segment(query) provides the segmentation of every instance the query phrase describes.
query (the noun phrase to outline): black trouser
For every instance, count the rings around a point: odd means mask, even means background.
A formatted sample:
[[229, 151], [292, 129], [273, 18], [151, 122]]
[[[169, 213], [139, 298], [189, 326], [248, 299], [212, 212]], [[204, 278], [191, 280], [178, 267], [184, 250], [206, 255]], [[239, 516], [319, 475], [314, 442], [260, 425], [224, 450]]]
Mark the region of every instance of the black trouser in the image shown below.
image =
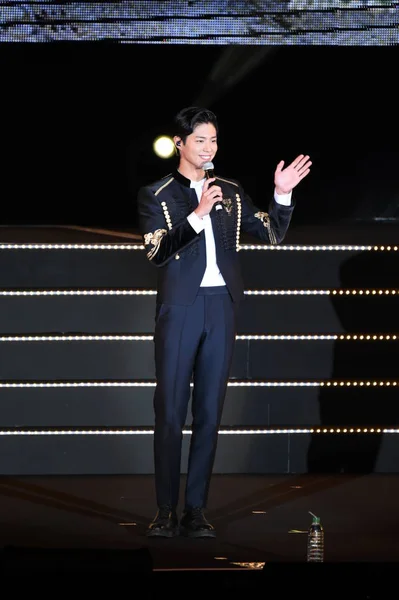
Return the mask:
[[159, 306], [155, 329], [155, 363], [157, 384], [154, 397], [155, 420], [154, 451], [156, 493], [158, 507], [165, 504], [176, 507], [178, 503], [181, 468], [182, 430], [185, 424], [191, 392], [190, 384], [193, 380], [192, 409], [192, 425], [185, 495], [185, 507], [206, 507], [209, 484], [215, 456], [218, 433], [234, 348], [236, 327], [234, 304], [225, 286], [212, 288], [201, 288], [194, 303], [190, 306], [164, 305]]

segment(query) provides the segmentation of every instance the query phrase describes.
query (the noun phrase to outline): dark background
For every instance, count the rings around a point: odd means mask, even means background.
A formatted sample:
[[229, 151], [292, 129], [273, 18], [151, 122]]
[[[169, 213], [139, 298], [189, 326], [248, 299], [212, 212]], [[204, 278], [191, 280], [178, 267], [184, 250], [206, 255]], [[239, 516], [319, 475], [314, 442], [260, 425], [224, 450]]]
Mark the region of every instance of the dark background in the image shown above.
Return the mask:
[[266, 207], [273, 190], [273, 172], [279, 159], [290, 161], [299, 153], [308, 153], [313, 161], [312, 174], [297, 189], [297, 206], [293, 223], [323, 223], [336, 219], [354, 220], [399, 219], [399, 181], [398, 112], [395, 92], [399, 47], [289, 46], [269, 48], [198, 45], [156, 45], [63, 42], [38, 44], [0, 44], [1, 92], [1, 224], [39, 225], [62, 224], [128, 229], [136, 229], [135, 197], [139, 186], [171, 172], [175, 159], [164, 161], [152, 155], [152, 142], [156, 135], [170, 132], [171, 117], [183, 106], [202, 103], [217, 112], [220, 126], [219, 151], [214, 163], [218, 173], [239, 179], [259, 207]]

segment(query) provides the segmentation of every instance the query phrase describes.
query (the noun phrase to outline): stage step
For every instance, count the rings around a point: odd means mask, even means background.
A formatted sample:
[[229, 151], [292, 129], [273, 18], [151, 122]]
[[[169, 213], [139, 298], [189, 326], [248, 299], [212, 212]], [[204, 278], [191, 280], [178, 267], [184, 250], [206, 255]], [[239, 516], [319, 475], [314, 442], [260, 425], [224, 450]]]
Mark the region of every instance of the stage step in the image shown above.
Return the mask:
[[[397, 246], [367, 245], [289, 245], [277, 247], [244, 244], [240, 253], [246, 290], [239, 316], [237, 342], [222, 421], [215, 473], [280, 473], [359, 468], [383, 472], [398, 470], [399, 439], [396, 424], [397, 366], [399, 349], [396, 274], [399, 262]], [[36, 243], [0, 244], [1, 287], [0, 292], [0, 385], [1, 391], [0, 474], [73, 474], [152, 473], [153, 395], [155, 384], [152, 337], [154, 329], [156, 269], [148, 263], [141, 244], [123, 243]], [[184, 439], [185, 462], [190, 431], [190, 405]]]
[[[375, 427], [396, 428], [398, 420], [397, 397], [399, 384], [390, 386], [369, 385], [359, 386], [340, 381], [302, 381], [298, 382], [276, 381], [229, 381], [221, 426], [236, 430], [255, 429], [347, 428], [358, 427], [370, 429]], [[80, 381], [47, 383], [43, 382], [5, 383], [0, 384], [1, 396], [2, 430], [13, 430], [13, 434], [18, 435], [18, 430], [31, 431], [53, 430], [55, 434], [61, 430], [99, 429], [111, 432], [116, 429], [152, 432], [153, 424], [152, 400], [156, 383], [131, 380], [124, 382], [84, 382]], [[191, 402], [188, 408], [186, 423], [188, 430], [191, 422]]]
[[[342, 379], [389, 379], [396, 376], [399, 351], [399, 335], [396, 340], [386, 336], [373, 340], [347, 339], [334, 336], [293, 336], [289, 338], [270, 336], [237, 336], [230, 380], [286, 380], [290, 381]], [[141, 380], [151, 381], [155, 379], [153, 337], [149, 336], [92, 336], [79, 335], [73, 336], [53, 336], [9, 337], [0, 338], [0, 376], [3, 381], [118, 381]]]
[[[272, 431], [258, 430], [242, 432], [226, 431], [221, 428], [214, 472], [220, 474], [272, 474], [325, 472], [348, 473], [398, 473], [399, 447], [397, 436], [388, 432], [335, 434], [312, 432], [307, 429]], [[99, 430], [73, 431], [55, 434], [49, 432], [27, 433], [23, 435], [0, 436], [0, 471], [2, 475], [111, 475], [152, 474], [153, 437], [151, 433], [139, 434], [117, 430], [110, 432]], [[183, 436], [182, 473], [186, 473], [188, 454], [189, 433]]]

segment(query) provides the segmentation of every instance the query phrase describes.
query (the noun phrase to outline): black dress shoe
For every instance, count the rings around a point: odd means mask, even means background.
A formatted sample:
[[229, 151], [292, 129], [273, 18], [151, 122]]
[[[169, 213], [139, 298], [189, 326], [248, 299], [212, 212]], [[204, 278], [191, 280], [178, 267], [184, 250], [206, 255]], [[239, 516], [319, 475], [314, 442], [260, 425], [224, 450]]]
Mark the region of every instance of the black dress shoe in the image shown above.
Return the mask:
[[159, 509], [155, 517], [147, 529], [146, 536], [151, 537], [161, 537], [168, 538], [175, 537], [179, 533], [177, 513], [175, 509], [167, 505], [159, 506]]
[[216, 538], [216, 533], [214, 527], [208, 522], [204, 515], [202, 508], [196, 507], [185, 510], [180, 522], [180, 534], [187, 537], [194, 538]]

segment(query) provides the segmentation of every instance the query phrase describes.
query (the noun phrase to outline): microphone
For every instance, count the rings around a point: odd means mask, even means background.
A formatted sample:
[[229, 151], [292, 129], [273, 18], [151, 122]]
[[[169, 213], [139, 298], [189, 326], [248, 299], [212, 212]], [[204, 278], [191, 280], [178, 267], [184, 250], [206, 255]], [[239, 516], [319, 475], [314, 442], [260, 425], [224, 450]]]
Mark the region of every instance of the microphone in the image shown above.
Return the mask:
[[[203, 171], [204, 169], [206, 179], [212, 178], [215, 176], [214, 173], [214, 165], [213, 163], [209, 161], [210, 162], [205, 162], [203, 166]], [[214, 205], [215, 210], [220, 210], [223, 208], [222, 201], [218, 200], [220, 201], [215, 202]], [[215, 184], [214, 183], [213, 181], [210, 185], [211, 185]]]

